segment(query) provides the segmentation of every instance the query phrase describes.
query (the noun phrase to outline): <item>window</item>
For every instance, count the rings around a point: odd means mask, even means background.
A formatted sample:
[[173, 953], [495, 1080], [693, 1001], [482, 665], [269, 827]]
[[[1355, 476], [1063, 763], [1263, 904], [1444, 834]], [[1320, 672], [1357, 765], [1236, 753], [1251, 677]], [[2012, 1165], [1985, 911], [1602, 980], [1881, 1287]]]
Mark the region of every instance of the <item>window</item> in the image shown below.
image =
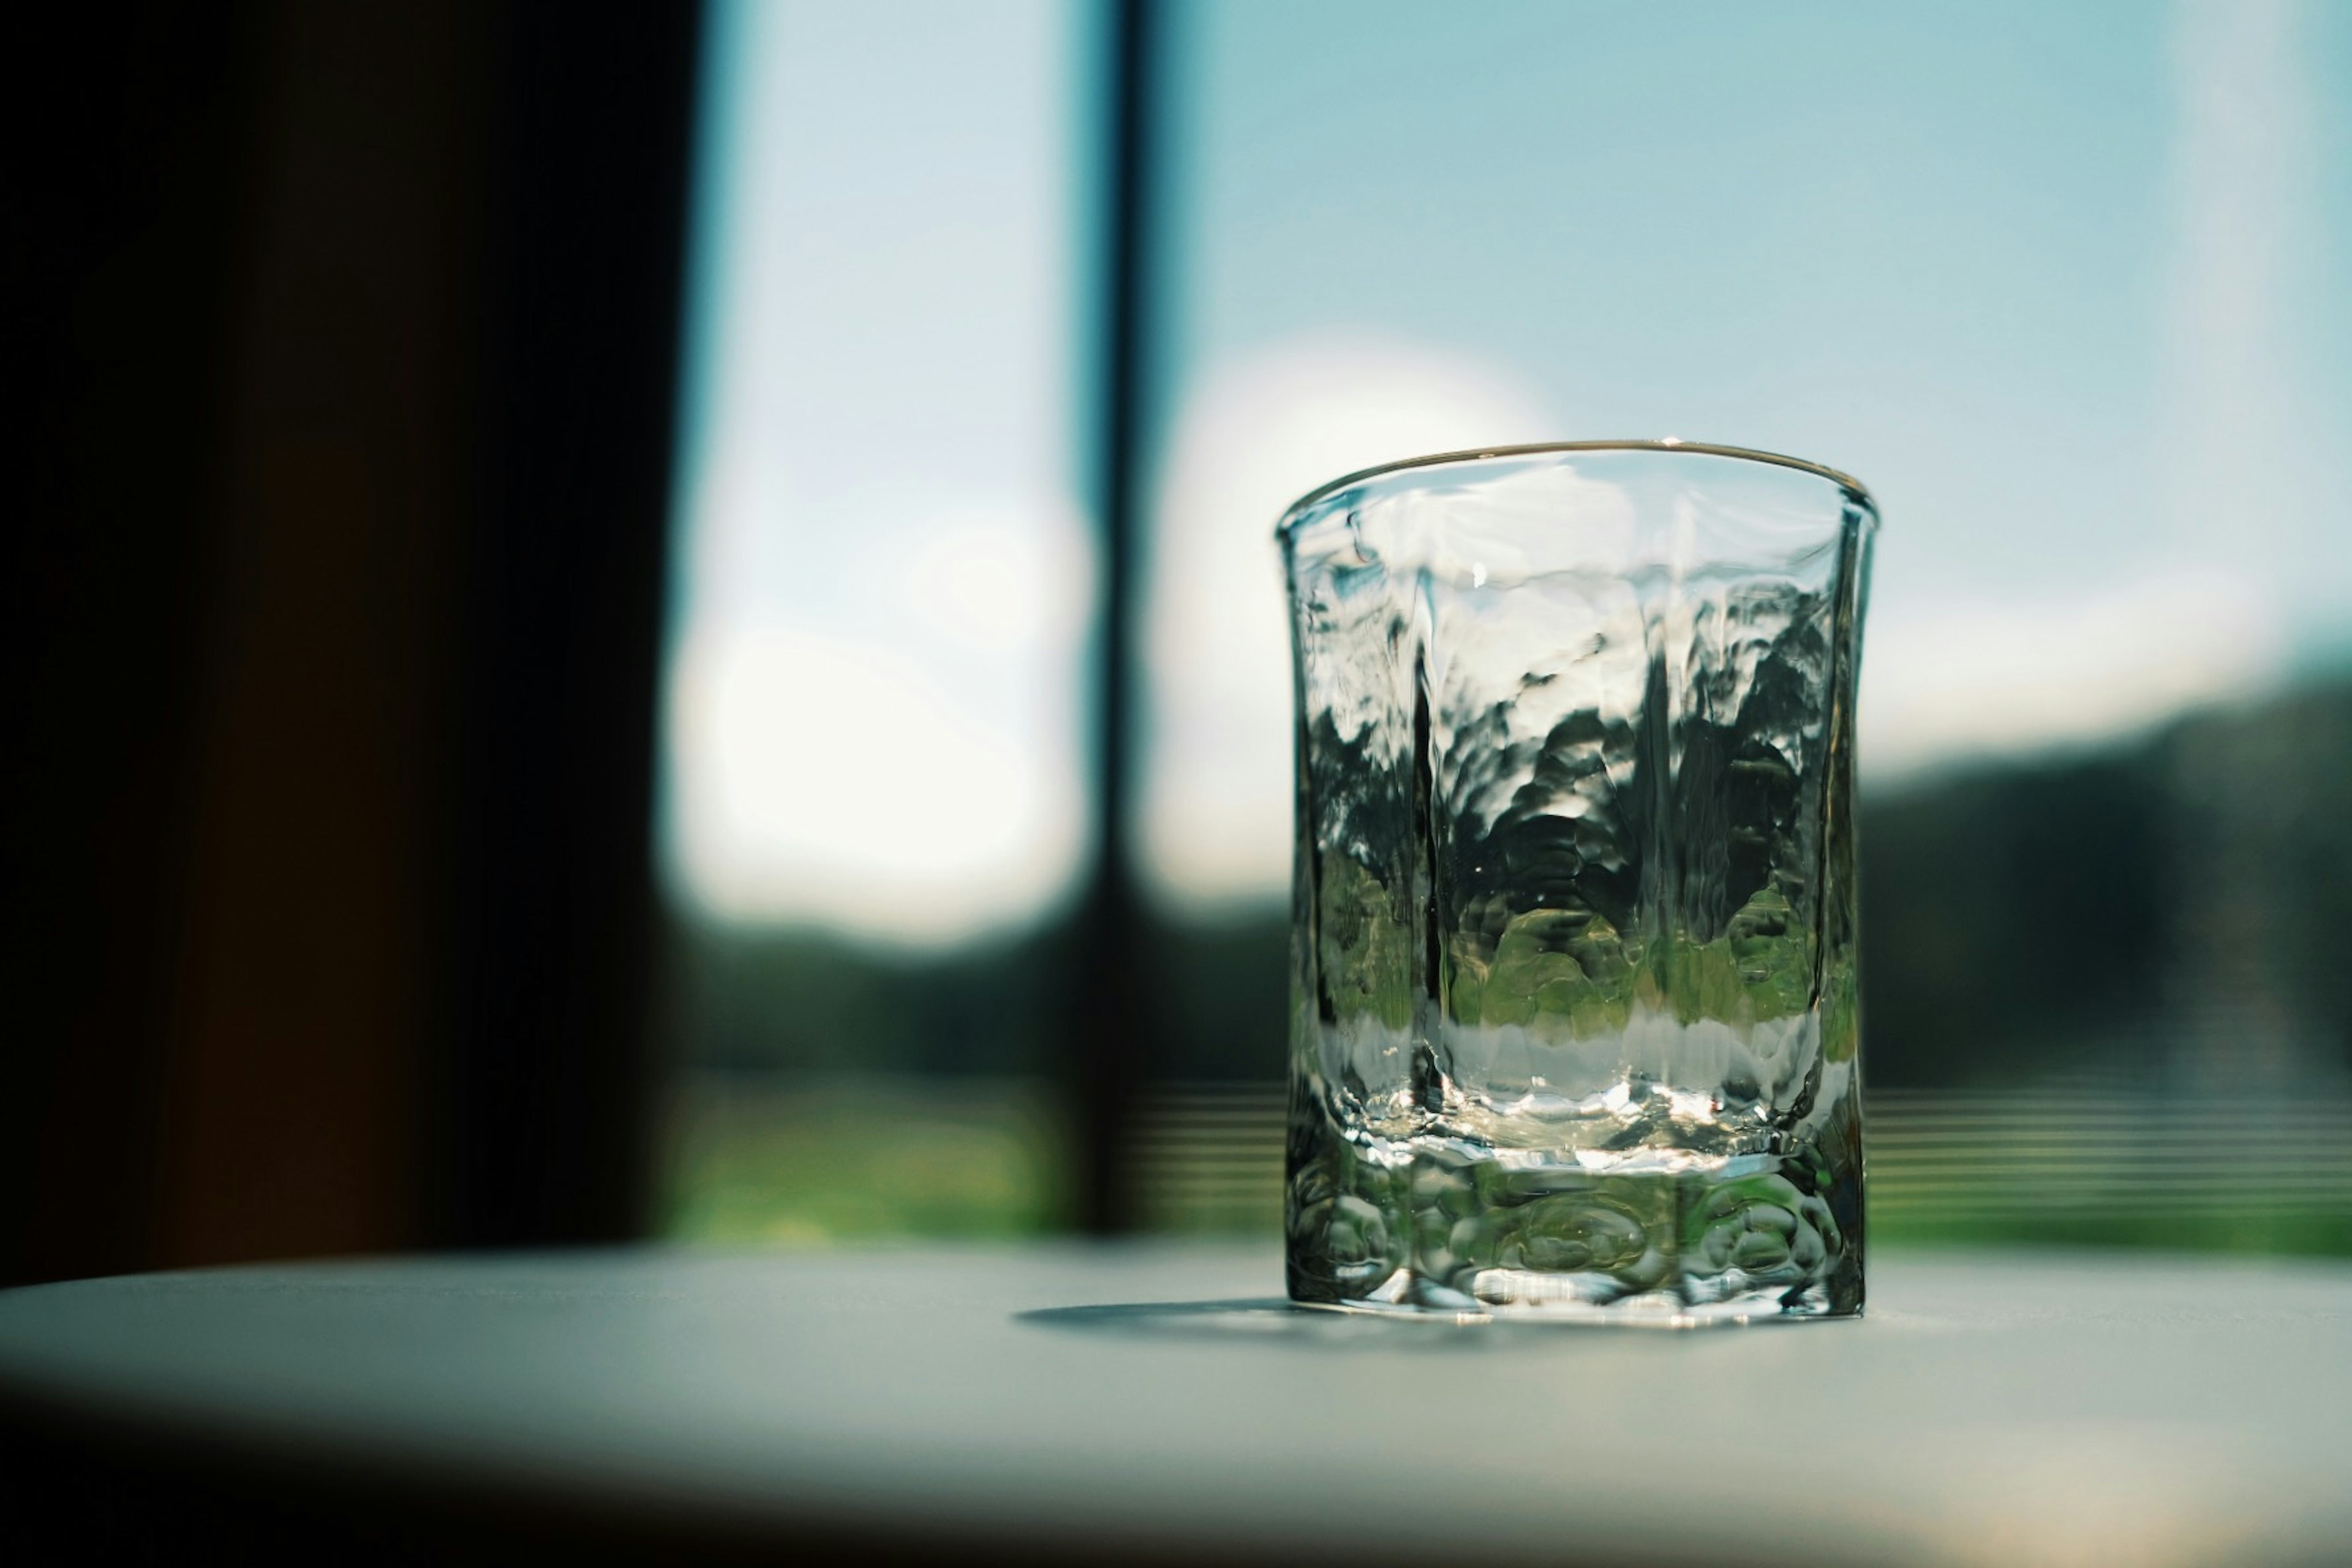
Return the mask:
[[[1286, 502], [1339, 472], [1412, 452], [1564, 437], [1677, 435], [1792, 452], [1862, 474], [1885, 507], [1864, 670], [1867, 1005], [1884, 1194], [1958, 1093], [2007, 1095], [2000, 1115], [2113, 1115], [2215, 1090], [2342, 1097], [2352, 1063], [2352, 998], [2324, 950], [2352, 875], [2339, 805], [2352, 788], [2352, 577], [2344, 436], [2352, 414], [2352, 14], [2305, 0], [2172, 5], [1636, 7], [1204, 0], [1156, 9], [1139, 857], [1169, 1022], [1139, 1142], [1155, 1225], [1265, 1226], [1277, 1207], [1290, 752], [1286, 635], [1270, 529]], [[1010, 1205], [845, 1209], [836, 1228], [1049, 1223], [1060, 1147], [1038, 1083], [1058, 980], [1052, 932], [1086, 843], [1083, 702], [1095, 570], [1076, 480], [1095, 416], [1084, 399], [1101, 6], [750, 5], [718, 11], [719, 79], [705, 145], [665, 811], [686, 1041], [705, 1110], [773, 1095], [717, 1142], [688, 1133], [681, 1193], [787, 1186], [716, 1154], [800, 1115], [803, 1151], [851, 1127], [935, 1115]], [[870, 1099], [863, 1123], [808, 1075], [856, 1068]]]
[[[1069, 888], [1087, 821], [1077, 718], [1092, 570], [1072, 454], [1074, 14], [1057, 3], [826, 5], [740, 1], [714, 7], [695, 240], [677, 533], [683, 568], [668, 669], [662, 827], [684, 1057], [680, 1156], [691, 1172], [677, 1223], [695, 1234], [1042, 1224], [1052, 1187], [1046, 1116], [1034, 1091], [1042, 1006], [1031, 938]], [[765, 1207], [777, 1192], [801, 1194], [789, 1214]]]

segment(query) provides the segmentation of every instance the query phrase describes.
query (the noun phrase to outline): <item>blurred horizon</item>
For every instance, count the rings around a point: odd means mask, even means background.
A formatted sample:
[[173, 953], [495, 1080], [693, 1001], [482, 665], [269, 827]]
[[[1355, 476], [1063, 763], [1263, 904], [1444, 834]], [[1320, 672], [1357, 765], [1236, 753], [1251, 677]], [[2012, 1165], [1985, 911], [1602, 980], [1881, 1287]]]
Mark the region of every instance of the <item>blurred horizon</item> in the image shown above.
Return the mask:
[[[1899, 1241], [2063, 1241], [2352, 1254], [2352, 983], [2331, 938], [2352, 921], [2352, 676], [2261, 701], [2189, 715], [2149, 734], [2053, 758], [1998, 759], [1862, 799], [1863, 1010], [1874, 1231]], [[822, 928], [735, 925], [686, 932], [675, 989], [676, 1033], [694, 1052], [673, 1134], [672, 1230], [712, 1239], [1049, 1230], [1067, 1220], [1065, 1114], [1038, 1069], [1066, 947], [1052, 925], [1008, 928], [950, 952], [876, 946]], [[1271, 902], [1154, 922], [1150, 938], [1170, 1049], [1155, 1068], [1137, 1145], [1150, 1225], [1176, 1230], [1265, 1231], [1279, 1214], [1289, 910]], [[965, 1181], [997, 1199], [959, 1197]]]

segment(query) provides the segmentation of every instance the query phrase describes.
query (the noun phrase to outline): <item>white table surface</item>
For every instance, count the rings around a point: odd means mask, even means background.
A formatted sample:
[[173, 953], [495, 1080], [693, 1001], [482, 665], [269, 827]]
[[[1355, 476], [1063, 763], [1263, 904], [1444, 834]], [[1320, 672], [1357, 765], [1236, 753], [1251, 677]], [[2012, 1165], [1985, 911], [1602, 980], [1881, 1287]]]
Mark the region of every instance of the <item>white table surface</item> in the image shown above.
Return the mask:
[[2352, 1265], [2091, 1254], [1899, 1254], [1874, 1259], [1864, 1321], [1674, 1331], [1406, 1322], [1285, 1310], [1268, 1247], [1074, 1244], [735, 1253], [654, 1248], [249, 1268], [80, 1282], [0, 1293], [0, 1394], [304, 1460], [600, 1499], [760, 1529], [866, 1531], [1006, 1549], [1113, 1545], [1363, 1561], [2242, 1564], [2352, 1559]]

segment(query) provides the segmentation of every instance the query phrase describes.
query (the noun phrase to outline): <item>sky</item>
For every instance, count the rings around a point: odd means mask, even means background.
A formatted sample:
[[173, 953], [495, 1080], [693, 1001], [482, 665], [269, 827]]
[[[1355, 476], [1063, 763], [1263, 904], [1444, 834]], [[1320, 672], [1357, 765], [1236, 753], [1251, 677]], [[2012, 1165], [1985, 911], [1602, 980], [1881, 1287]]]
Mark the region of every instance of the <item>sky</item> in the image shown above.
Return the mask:
[[[2352, 425], [2352, 9], [2303, 0], [2049, 5], [1484, 5], [1204, 0], [1171, 10], [1156, 336], [1142, 846], [1160, 896], [1196, 910], [1279, 897], [1288, 858], [1289, 688], [1271, 523], [1287, 500], [1334, 473], [1410, 453], [1518, 439], [1676, 435], [1797, 453], [1861, 475], [1885, 511], [1865, 652], [1860, 752], [1866, 786], [1887, 788], [1983, 757], [2100, 742], [2341, 655], [2352, 595], [2345, 438]], [[1080, 492], [1093, 11], [1044, 0], [831, 5], [719, 5], [698, 224], [665, 795], [667, 858], [676, 896], [722, 919], [821, 921], [887, 942], [948, 942], [1036, 912], [1066, 888], [1083, 838], [1079, 671], [1093, 583]]]
[[1032, 915], [1068, 880], [1085, 828], [1076, 724], [1091, 569], [1086, 522], [1074, 501], [1075, 345], [1070, 14], [1057, 4], [790, 3], [714, 6], [695, 226], [677, 537], [683, 571], [671, 616], [662, 826], [668, 884], [680, 901], [722, 920], [822, 921], [882, 940], [945, 942]]

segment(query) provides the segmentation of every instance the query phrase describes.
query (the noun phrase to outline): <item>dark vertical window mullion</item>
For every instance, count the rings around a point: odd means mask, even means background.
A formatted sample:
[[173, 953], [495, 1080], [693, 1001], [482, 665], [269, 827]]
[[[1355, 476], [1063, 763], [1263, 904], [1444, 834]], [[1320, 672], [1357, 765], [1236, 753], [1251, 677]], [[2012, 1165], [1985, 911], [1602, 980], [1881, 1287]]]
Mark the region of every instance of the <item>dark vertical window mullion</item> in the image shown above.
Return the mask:
[[1129, 828], [1133, 804], [1132, 738], [1139, 664], [1136, 644], [1140, 483], [1149, 329], [1155, 68], [1159, 18], [1152, 0], [1115, 0], [1109, 8], [1108, 84], [1101, 215], [1099, 361], [1096, 405], [1096, 510], [1102, 536], [1101, 606], [1095, 675], [1095, 839], [1072, 956], [1075, 964], [1062, 1057], [1078, 1116], [1077, 1218], [1083, 1229], [1100, 1234], [1131, 1229], [1138, 1216], [1127, 1150], [1137, 1095], [1152, 1049], [1153, 1012], [1148, 996], [1144, 909], [1134, 874]]

